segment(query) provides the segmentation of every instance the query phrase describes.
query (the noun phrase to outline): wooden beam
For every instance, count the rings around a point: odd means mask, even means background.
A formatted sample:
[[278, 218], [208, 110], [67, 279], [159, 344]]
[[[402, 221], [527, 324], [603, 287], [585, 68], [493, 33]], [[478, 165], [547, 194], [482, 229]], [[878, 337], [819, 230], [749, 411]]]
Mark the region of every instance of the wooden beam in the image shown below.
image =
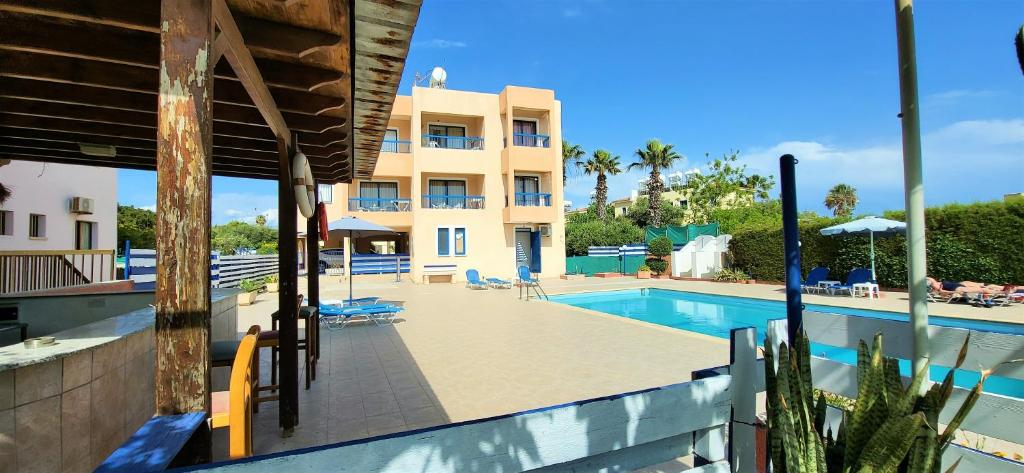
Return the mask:
[[259, 111], [276, 136], [289, 150], [293, 148], [293, 138], [269, 90], [264, 82], [263, 77], [251, 54], [245, 45], [244, 40], [237, 26], [227, 5], [224, 0], [213, 0], [213, 14], [221, 35], [226, 39], [227, 45], [225, 55], [229, 63]]
[[[161, 13], [160, 98], [158, 106], [157, 161], [157, 199], [155, 308], [156, 316], [156, 412], [160, 415], [210, 411], [210, 333], [211, 315], [209, 258], [210, 252], [212, 149], [213, 137], [212, 103], [213, 67], [210, 56], [213, 38], [212, 0], [161, 0]], [[194, 453], [195, 460], [208, 461], [211, 457], [211, 442], [203, 441]]]
[[291, 436], [298, 421], [298, 343], [297, 268], [295, 263], [297, 259], [297, 214], [294, 188], [291, 175], [292, 153], [283, 140], [279, 140], [278, 215], [279, 287], [278, 297], [279, 311], [279, 329], [280, 355], [279, 365], [280, 376], [279, 421], [286, 437]]

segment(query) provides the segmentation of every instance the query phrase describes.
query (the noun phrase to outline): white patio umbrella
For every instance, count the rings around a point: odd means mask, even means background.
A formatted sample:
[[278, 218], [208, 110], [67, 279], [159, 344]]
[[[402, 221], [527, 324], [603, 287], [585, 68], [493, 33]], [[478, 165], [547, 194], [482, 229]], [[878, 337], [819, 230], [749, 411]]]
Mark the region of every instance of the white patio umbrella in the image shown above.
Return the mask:
[[347, 270], [349, 277], [349, 304], [351, 305], [353, 298], [352, 282], [353, 276], [351, 260], [354, 255], [354, 245], [351, 241], [354, 237], [362, 237], [386, 235], [394, 235], [396, 232], [389, 228], [354, 217], [349, 216], [328, 223], [328, 231], [338, 230], [347, 232], [350, 240], [350, 247], [345, 249], [349, 256], [349, 262]]
[[904, 234], [906, 230], [906, 223], [873, 216], [869, 216], [863, 218], [842, 224], [824, 228], [819, 232], [823, 235], [832, 236], [868, 235], [870, 240], [870, 253], [872, 276], [872, 280], [877, 280], [875, 269], [875, 263], [874, 240], [875, 236], [889, 236], [897, 234]]

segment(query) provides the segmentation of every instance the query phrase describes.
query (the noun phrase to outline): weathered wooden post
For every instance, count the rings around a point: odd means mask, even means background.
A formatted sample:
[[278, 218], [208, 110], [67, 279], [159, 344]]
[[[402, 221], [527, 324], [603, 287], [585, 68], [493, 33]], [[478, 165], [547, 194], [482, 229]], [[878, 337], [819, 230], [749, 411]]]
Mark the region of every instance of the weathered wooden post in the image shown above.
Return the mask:
[[[314, 211], [313, 215], [307, 219], [306, 226], [306, 261], [308, 306], [319, 308], [319, 213]], [[318, 360], [320, 356], [320, 326], [316, 321], [311, 320], [307, 323], [315, 323], [313, 330], [316, 341], [315, 348], [315, 355]], [[313, 186], [318, 191], [314, 193], [315, 198], [313, 207], [315, 211], [319, 207], [319, 199], [318, 184], [314, 181]]]
[[[161, 5], [161, 39], [157, 142], [157, 193], [155, 309], [155, 341], [156, 345], [155, 392], [156, 413], [163, 415], [210, 410], [210, 254], [213, 64], [209, 59], [213, 32], [211, 0], [162, 0]], [[198, 460], [211, 458], [209, 439], [195, 443], [194, 452]]]
[[278, 139], [279, 159], [279, 181], [278, 192], [279, 230], [278, 239], [279, 263], [279, 298], [280, 376], [279, 421], [285, 436], [291, 436], [298, 421], [298, 396], [297, 293], [297, 211], [291, 169], [293, 150], [289, 148], [283, 139]]

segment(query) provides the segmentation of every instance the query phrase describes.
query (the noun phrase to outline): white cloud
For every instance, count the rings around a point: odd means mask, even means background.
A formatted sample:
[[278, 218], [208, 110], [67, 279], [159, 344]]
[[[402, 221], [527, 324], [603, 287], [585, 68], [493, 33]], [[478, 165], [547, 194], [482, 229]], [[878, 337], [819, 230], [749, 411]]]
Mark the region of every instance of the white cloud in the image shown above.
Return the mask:
[[992, 97], [996, 95], [995, 91], [987, 90], [961, 89], [955, 89], [926, 95], [923, 103], [928, 106], [947, 106], [956, 104], [963, 101], [982, 99]]
[[[1007, 120], [977, 120], [957, 122], [922, 136], [926, 201], [930, 204], [998, 199], [1003, 193], [1021, 192], [1024, 173], [1019, 166], [1024, 152], [1024, 119]], [[857, 147], [840, 146], [813, 141], [786, 141], [767, 148], [754, 148], [740, 156], [750, 171], [775, 176], [778, 183], [779, 156], [789, 153], [797, 157], [797, 183], [799, 208], [824, 211], [822, 200], [829, 187], [841, 182], [857, 187], [863, 212], [903, 208], [903, 178], [902, 145], [898, 138], [886, 144]]]
[[462, 41], [435, 38], [430, 40], [413, 42], [412, 46], [415, 48], [434, 49], [466, 48], [468, 44]]
[[258, 215], [263, 215], [267, 218], [268, 226], [277, 226], [277, 194], [224, 193], [214, 193], [212, 201], [212, 219], [214, 224], [223, 224], [234, 220], [238, 220], [254, 224]]
[[142, 206], [138, 208], [142, 209], [147, 210], [154, 212], [156, 211], [156, 204], [151, 204], [153, 205]]

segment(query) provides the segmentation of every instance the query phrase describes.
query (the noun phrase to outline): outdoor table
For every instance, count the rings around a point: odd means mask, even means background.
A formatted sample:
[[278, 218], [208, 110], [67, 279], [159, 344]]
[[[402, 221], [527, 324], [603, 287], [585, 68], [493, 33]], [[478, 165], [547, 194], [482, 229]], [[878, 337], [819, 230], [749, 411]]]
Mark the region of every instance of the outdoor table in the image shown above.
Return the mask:
[[824, 280], [818, 282], [817, 286], [825, 291], [831, 295], [832, 293], [832, 286], [840, 285], [841, 283], [840, 281], [828, 280]]
[[869, 298], [874, 298], [878, 297], [879, 288], [877, 284], [873, 283], [858, 283], [852, 285], [852, 294], [855, 298], [861, 295], [865, 295]]

